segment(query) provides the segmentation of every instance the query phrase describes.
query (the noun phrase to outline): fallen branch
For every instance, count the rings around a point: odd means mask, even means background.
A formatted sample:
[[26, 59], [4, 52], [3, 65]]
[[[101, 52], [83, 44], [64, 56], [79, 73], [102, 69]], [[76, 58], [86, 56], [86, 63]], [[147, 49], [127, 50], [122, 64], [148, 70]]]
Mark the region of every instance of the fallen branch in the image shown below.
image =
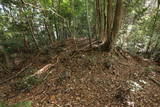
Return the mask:
[[15, 78], [23, 72], [30, 66], [33, 64], [31, 62], [30, 64], [23, 68], [17, 73], [15, 74], [17, 75], [14, 75], [11, 77], [1, 82], [0, 83], [1, 86], [3, 83], [7, 83], [6, 82], [11, 80]]
[[155, 83], [159, 86], [160, 86], [160, 81], [154, 79], [150, 77], [148, 78]]
[[[41, 75], [45, 73], [47, 73], [46, 76], [43, 77], [43, 81], [48, 78], [47, 77], [49, 76], [50, 73], [51, 73], [51, 71], [48, 71], [58, 63], [59, 59], [57, 55], [55, 56], [55, 58], [52, 59], [54, 59], [57, 58], [56, 63], [53, 64], [48, 64], [43, 67], [33, 74], [32, 76], [37, 76], [38, 78], [41, 78]], [[48, 73], [47, 72], [48, 72]]]
[[35, 73], [34, 72], [33, 76], [38, 76], [46, 72], [52, 67], [55, 65], [53, 64], [48, 64], [46, 65]]

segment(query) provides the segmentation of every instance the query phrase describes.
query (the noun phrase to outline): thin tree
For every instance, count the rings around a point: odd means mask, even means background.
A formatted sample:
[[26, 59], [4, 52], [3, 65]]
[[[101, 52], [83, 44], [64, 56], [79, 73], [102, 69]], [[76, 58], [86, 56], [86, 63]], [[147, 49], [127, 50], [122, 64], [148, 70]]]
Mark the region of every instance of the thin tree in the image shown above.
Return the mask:
[[86, 6], [87, 10], [86, 8], [87, 13], [87, 17], [88, 27], [88, 34], [90, 47], [92, 47], [91, 38], [91, 29], [89, 17], [89, 11], [88, 0], [86, 0]]

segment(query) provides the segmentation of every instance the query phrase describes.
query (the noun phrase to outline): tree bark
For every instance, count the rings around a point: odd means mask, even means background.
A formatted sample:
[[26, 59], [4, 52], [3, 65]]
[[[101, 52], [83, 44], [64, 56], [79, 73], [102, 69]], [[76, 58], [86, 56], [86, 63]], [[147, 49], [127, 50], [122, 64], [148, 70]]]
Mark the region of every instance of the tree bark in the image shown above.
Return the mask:
[[53, 41], [52, 34], [49, 28], [47, 27], [49, 27], [47, 22], [45, 18], [48, 16], [46, 15], [45, 11], [43, 11], [43, 15], [45, 16], [44, 21], [44, 25], [46, 30], [48, 34], [48, 38], [49, 38], [51, 44], [53, 45], [54, 42]]
[[[104, 43], [104, 44], [101, 45], [101, 49], [107, 51], [111, 51], [113, 47], [113, 45], [115, 41], [119, 31], [122, 18], [122, 14], [123, 0], [117, 0], [115, 10], [115, 12], [111, 11], [113, 10], [112, 0], [107, 0], [108, 5], [107, 6], [107, 31], [106, 29], [104, 33], [106, 38], [106, 39]], [[113, 14], [114, 16], [114, 21], [113, 18]]]
[[86, 6], [87, 10], [86, 8], [87, 12], [87, 16], [88, 28], [88, 34], [90, 47], [92, 47], [91, 38], [91, 30], [89, 17], [89, 11], [88, 0], [86, 0]]

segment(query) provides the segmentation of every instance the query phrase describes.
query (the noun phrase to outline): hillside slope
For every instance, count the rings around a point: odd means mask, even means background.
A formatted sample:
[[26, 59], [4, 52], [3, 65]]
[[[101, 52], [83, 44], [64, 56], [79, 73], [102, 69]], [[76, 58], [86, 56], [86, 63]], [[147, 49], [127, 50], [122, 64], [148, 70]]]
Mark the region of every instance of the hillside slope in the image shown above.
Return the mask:
[[[45, 51], [28, 56], [25, 60], [17, 65], [20, 69], [13, 72], [8, 75], [2, 73], [0, 81], [3, 81], [15, 75], [17, 75], [14, 78], [0, 85], [0, 100], [9, 104], [13, 104], [22, 101], [32, 101], [33, 107], [113, 107], [128, 107], [144, 107], [142, 106], [151, 107], [158, 107], [160, 104], [160, 67], [151, 61], [136, 57], [131, 55], [123, 50], [117, 49], [111, 53], [103, 52], [95, 50], [90, 50], [89, 47], [85, 47], [87, 43], [87, 40], [69, 40], [65, 42], [60, 42], [56, 43], [54, 48], [46, 49]], [[27, 85], [22, 81], [27, 77], [37, 77], [30, 80], [35, 83]], [[37, 82], [38, 79], [41, 82]]]

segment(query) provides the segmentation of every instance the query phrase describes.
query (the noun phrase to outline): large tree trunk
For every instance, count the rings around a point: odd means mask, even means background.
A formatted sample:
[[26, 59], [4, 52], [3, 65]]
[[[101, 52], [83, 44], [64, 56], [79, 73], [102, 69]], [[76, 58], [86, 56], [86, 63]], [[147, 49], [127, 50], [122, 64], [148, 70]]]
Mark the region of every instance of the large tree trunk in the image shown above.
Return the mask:
[[[104, 34], [100, 36], [106, 37], [102, 40], [105, 40], [102, 42], [105, 42], [101, 45], [101, 49], [107, 51], [111, 51], [113, 47], [113, 45], [115, 41], [119, 31], [122, 18], [122, 10], [123, 0], [117, 0], [116, 5], [114, 10], [113, 1], [111, 0], [107, 0], [107, 20], [106, 18], [107, 22], [107, 26], [105, 25], [104, 24], [102, 29], [102, 24], [101, 26], [100, 24], [101, 27], [98, 28], [98, 31], [101, 31], [101, 34]], [[98, 10], [97, 11], [97, 15], [99, 12], [99, 15], [104, 15], [101, 13], [106, 12], [104, 8], [104, 11], [103, 12]], [[98, 3], [97, 5], [97, 9], [99, 6], [98, 7], [99, 3], [100, 2], [97, 2]], [[99, 21], [98, 25], [102, 22], [100, 21]], [[99, 20], [100, 16], [99, 16], [97, 16]], [[115, 12], [112, 11], [115, 10]], [[103, 17], [104, 17], [106, 16], [101, 16]], [[114, 15], [114, 20], [113, 18]], [[100, 0], [96, 0], [98, 1]], [[105, 3], [104, 4], [105, 6]], [[104, 29], [106, 30], [103, 30]]]
[[[102, 14], [100, 7], [100, 0], [96, 0], [96, 24], [97, 22], [96, 26], [96, 30], [97, 34], [100, 38], [102, 38], [101, 35], [101, 29], [102, 31], [101, 24], [101, 12]], [[102, 40], [103, 39], [101, 39], [101, 40]]]
[[113, 14], [112, 10], [113, 8], [112, 4], [112, 0], [107, 0], [108, 5], [107, 6], [107, 27], [105, 33], [104, 37], [105, 35], [104, 47], [103, 45], [104, 50], [110, 51], [108, 50], [111, 49], [112, 39], [111, 32], [112, 34], [112, 24]]
[[108, 14], [107, 18], [108, 16], [107, 23], [107, 33], [106, 37], [107, 36], [106, 40], [104, 44], [106, 46], [104, 46], [107, 51], [108, 51], [112, 50], [114, 42], [115, 42], [116, 36], [117, 36], [119, 31], [122, 18], [121, 19], [122, 13], [122, 1], [124, 0], [117, 0], [115, 13], [114, 17], [114, 21], [112, 23], [112, 12], [113, 14], [112, 9], [112, 3], [111, 1], [113, 0], [108, 0]]

